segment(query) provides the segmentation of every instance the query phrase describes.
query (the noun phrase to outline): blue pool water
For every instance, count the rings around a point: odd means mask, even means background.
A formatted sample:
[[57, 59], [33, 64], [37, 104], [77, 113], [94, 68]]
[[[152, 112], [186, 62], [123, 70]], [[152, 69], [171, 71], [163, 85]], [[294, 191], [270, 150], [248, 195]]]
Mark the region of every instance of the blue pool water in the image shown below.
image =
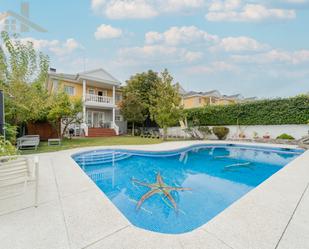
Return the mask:
[[[264, 181], [302, 153], [302, 150], [297, 150], [229, 145], [198, 145], [176, 151], [164, 152], [151, 152], [120, 150], [105, 150], [91, 151], [74, 155], [73, 158], [87, 174], [127, 218], [134, 225], [141, 228], [162, 233], [177, 234], [191, 231], [204, 224], [252, 189]], [[138, 201], [148, 192], [154, 194], [144, 198], [142, 203]], [[182, 191], [171, 189], [171, 187], [180, 188], [187, 188]], [[154, 184], [149, 186], [144, 184]]]

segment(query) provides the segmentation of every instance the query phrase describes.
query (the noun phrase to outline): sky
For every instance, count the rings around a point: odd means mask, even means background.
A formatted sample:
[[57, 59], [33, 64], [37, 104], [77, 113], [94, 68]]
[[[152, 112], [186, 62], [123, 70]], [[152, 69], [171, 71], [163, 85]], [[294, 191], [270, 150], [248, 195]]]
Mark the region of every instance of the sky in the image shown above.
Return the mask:
[[[51, 67], [56, 68], [57, 72], [75, 73], [98, 68], [103, 68], [124, 83], [130, 76], [150, 69], [161, 72], [166, 67], [173, 76], [187, 91], [209, 91], [217, 88], [222, 94], [233, 94], [240, 93], [246, 97], [270, 98], [291, 96], [309, 92], [309, 0], [172, 0], [43, 0], [29, 0], [29, 19], [48, 31], [43, 33], [32, 29], [28, 32], [20, 32], [20, 38], [24, 41], [32, 41], [35, 47], [50, 56]], [[0, 14], [10, 10], [20, 14], [21, 1], [0, 0]], [[4, 18], [0, 23], [0, 29], [4, 29]]]

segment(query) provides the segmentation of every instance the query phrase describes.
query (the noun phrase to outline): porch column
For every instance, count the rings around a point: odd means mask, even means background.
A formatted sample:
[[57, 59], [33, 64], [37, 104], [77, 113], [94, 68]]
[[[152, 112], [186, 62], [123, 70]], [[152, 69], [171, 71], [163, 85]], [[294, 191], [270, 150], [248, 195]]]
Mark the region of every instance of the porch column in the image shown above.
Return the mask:
[[114, 125], [115, 123], [115, 107], [113, 107], [112, 114], [112, 119]]
[[113, 124], [115, 124], [115, 86], [113, 86], [113, 103], [114, 107], [113, 108], [113, 112], [112, 116]]
[[115, 86], [113, 86], [113, 105], [115, 105]]
[[86, 123], [86, 104], [85, 106], [86, 98], [86, 80], [83, 80], [83, 94], [82, 98], [83, 102], [83, 122]]

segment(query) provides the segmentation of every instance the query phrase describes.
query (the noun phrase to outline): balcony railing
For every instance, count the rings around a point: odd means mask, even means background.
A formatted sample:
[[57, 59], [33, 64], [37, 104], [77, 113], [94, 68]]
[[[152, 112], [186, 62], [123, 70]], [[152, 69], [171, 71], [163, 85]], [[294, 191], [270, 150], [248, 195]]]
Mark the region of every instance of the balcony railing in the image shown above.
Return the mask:
[[93, 94], [86, 94], [86, 96], [85, 101], [87, 102], [91, 102], [107, 104], [113, 104], [113, 98], [111, 97], [105, 96], [101, 96]]

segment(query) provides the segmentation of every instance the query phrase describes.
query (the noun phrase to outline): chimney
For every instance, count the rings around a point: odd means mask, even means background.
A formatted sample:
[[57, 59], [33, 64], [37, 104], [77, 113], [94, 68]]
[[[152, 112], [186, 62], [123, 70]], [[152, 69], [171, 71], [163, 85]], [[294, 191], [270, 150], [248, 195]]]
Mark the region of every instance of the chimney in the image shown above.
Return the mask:
[[52, 73], [56, 73], [56, 68], [51, 68], [48, 70]]

